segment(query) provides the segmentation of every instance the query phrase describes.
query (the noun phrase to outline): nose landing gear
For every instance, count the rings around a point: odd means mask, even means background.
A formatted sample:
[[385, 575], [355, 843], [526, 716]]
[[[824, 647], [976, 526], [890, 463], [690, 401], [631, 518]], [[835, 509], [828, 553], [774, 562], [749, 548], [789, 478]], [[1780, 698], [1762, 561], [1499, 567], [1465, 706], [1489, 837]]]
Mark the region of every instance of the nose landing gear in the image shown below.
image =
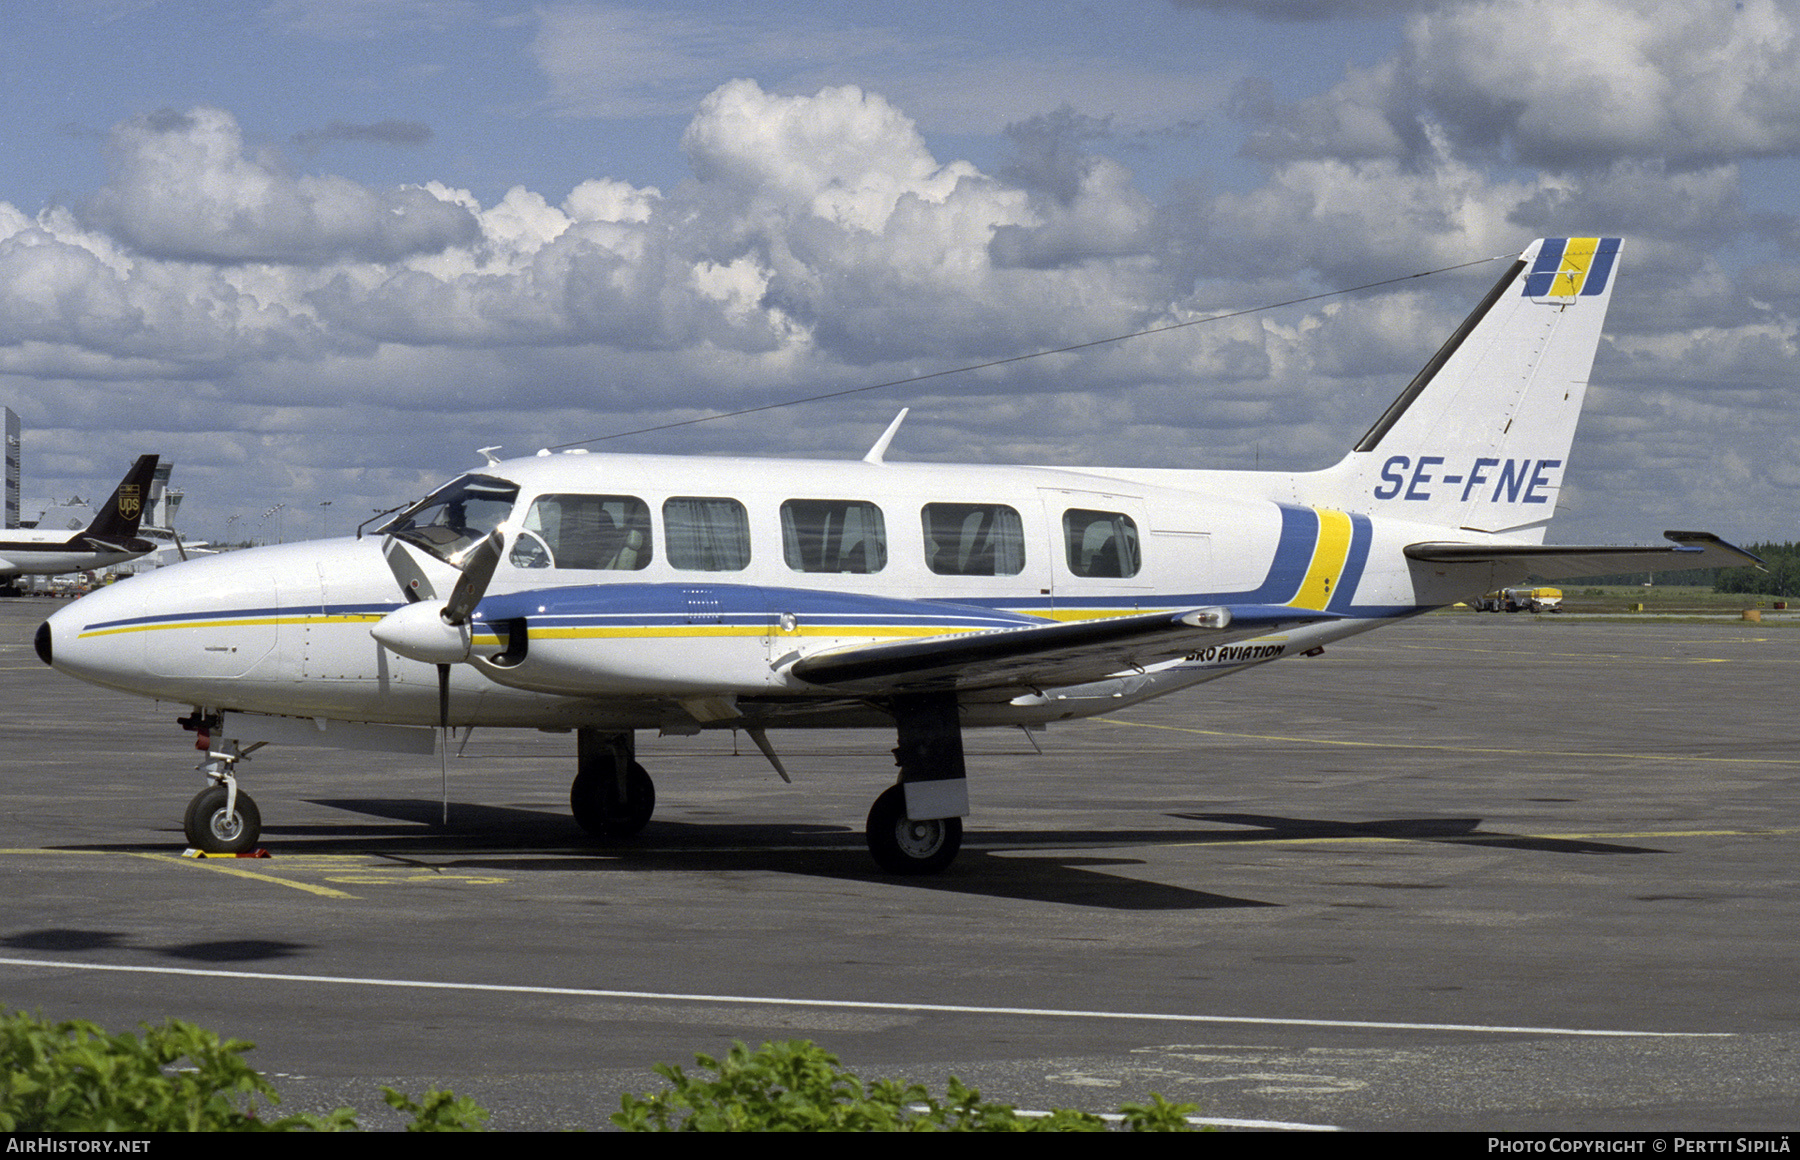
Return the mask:
[[260, 811], [250, 796], [231, 786], [216, 784], [203, 789], [189, 804], [184, 815], [184, 829], [189, 846], [213, 854], [234, 854], [247, 852], [254, 848], [260, 835]]
[[199, 768], [211, 783], [191, 800], [184, 814], [184, 831], [189, 846], [210, 854], [239, 854], [254, 849], [260, 836], [261, 821], [260, 812], [251, 797], [239, 789], [234, 771], [236, 764], [263, 743], [240, 750], [236, 742], [227, 740], [216, 750], [212, 747], [211, 731], [220, 721], [197, 712], [193, 717], [180, 719], [179, 723], [197, 734], [196, 746], [207, 753]]

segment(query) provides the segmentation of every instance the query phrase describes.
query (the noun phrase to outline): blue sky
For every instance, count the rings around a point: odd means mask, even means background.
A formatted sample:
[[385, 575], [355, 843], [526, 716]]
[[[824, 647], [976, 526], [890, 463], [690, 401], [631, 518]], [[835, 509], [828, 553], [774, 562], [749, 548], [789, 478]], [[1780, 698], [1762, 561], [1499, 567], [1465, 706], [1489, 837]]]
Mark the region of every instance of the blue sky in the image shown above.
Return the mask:
[[[508, 453], [1041, 349], [1518, 250], [1539, 234], [1624, 234], [1628, 252], [1554, 539], [1653, 540], [1664, 527], [1704, 526], [1743, 540], [1795, 538], [1800, 452], [1792, 371], [1800, 306], [1795, 195], [1800, 135], [1800, 23], [1776, 0], [1149, 0], [1085, 4], [526, 4], [447, 0], [292, 0], [255, 4], [51, 0], [12, 9], [0, 59], [0, 400], [24, 415], [26, 491], [40, 496], [104, 490], [140, 450], [174, 458], [190, 535], [241, 534], [276, 502], [327, 513], [343, 526], [479, 462], [474, 448], [500, 442]], [[902, 404], [915, 410], [892, 455], [919, 459], [1301, 468], [1329, 464], [1360, 434], [1492, 279], [1487, 268], [1013, 368], [606, 444], [632, 450], [858, 456]]]

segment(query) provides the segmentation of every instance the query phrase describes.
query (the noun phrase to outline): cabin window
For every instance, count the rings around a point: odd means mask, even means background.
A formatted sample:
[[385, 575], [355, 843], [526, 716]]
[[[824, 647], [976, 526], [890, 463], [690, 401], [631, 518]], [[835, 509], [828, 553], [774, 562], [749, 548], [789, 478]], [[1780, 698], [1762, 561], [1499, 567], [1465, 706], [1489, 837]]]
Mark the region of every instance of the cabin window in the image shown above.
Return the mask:
[[537, 497], [516, 537], [509, 557], [515, 567], [596, 570], [641, 570], [653, 559], [649, 509], [638, 497], [617, 495], [549, 494]]
[[511, 513], [519, 491], [518, 485], [498, 478], [481, 475], [465, 475], [447, 484], [412, 506], [381, 528], [381, 532], [409, 542], [449, 562], [489, 533]]
[[927, 563], [932, 572], [942, 575], [976, 576], [1017, 575], [1023, 571], [1025, 556], [1024, 534], [1020, 514], [1006, 505], [937, 503], [925, 505], [921, 511]]
[[789, 567], [795, 571], [817, 573], [873, 573], [882, 570], [886, 563], [887, 547], [884, 519], [878, 506], [864, 501], [795, 499], [782, 503], [781, 516], [784, 556]]
[[746, 510], [740, 502], [729, 498], [697, 497], [672, 497], [663, 504], [665, 548], [669, 562], [675, 569], [717, 572], [740, 571], [747, 567], [750, 560], [750, 535]]
[[1076, 576], [1096, 578], [1128, 578], [1136, 575], [1140, 567], [1138, 528], [1129, 517], [1121, 513], [1071, 508], [1062, 516], [1069, 571]]

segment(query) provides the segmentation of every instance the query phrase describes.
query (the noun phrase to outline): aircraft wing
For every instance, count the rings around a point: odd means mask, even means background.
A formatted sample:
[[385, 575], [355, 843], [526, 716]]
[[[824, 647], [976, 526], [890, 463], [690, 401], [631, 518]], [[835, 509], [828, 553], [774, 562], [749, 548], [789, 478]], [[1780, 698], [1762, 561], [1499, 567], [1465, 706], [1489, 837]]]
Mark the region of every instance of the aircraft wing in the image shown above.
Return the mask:
[[1408, 558], [1423, 562], [1458, 564], [1510, 564], [1522, 567], [1526, 573], [1551, 580], [1630, 572], [1654, 572], [1704, 568], [1761, 566], [1761, 559], [1706, 532], [1664, 531], [1673, 546], [1645, 547], [1478, 544], [1447, 542], [1425, 542], [1408, 545], [1403, 551]]
[[802, 658], [790, 669], [793, 675], [812, 684], [866, 693], [936, 688], [975, 689], [1006, 687], [1035, 688], [1078, 684], [1172, 660], [1204, 648], [1254, 638], [1307, 623], [1340, 618], [1334, 614], [1286, 606], [1205, 606], [1201, 607], [1073, 622], [1059, 622], [902, 641], [856, 645]]

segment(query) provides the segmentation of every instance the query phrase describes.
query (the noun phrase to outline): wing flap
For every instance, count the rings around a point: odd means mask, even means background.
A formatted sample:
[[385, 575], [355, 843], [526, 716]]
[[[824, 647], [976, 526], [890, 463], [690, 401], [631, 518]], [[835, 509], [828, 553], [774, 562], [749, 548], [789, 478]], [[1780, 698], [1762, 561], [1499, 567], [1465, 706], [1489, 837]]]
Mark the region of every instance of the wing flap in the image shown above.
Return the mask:
[[790, 668], [793, 675], [812, 684], [860, 692], [894, 692], [925, 688], [985, 689], [1015, 687], [1022, 690], [1082, 683], [1176, 659], [1203, 647], [1253, 638], [1304, 624], [1341, 618], [1334, 614], [1279, 606], [1211, 606], [890, 642], [853, 646], [802, 658]]
[[1403, 551], [1408, 558], [1429, 563], [1515, 565], [1522, 569], [1521, 577], [1528, 574], [1556, 580], [1625, 572], [1659, 572], [1703, 568], [1761, 566], [1761, 559], [1707, 532], [1665, 531], [1673, 546], [1569, 546], [1424, 542], [1408, 545]]

